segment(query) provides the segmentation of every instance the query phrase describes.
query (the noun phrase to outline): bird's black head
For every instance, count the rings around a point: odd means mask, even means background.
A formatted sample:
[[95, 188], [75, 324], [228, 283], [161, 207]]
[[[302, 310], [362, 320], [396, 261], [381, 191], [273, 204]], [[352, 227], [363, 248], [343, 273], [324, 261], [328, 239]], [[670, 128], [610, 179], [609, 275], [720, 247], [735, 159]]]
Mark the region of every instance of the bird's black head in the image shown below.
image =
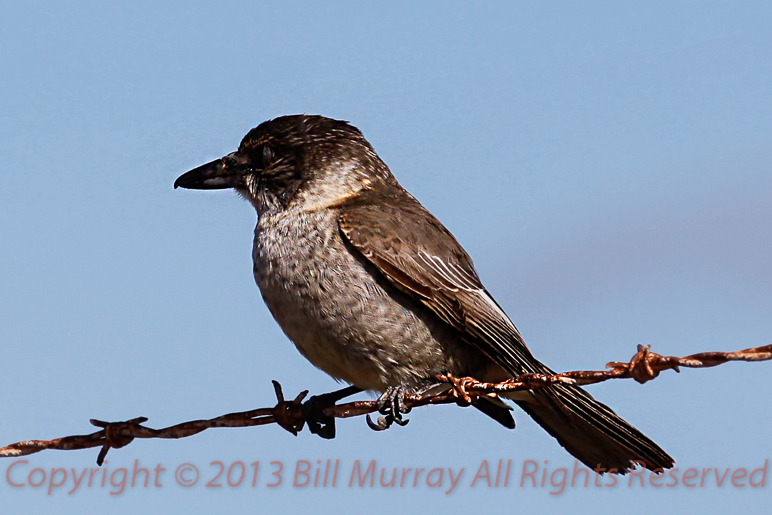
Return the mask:
[[234, 188], [254, 205], [260, 214], [272, 210], [285, 208], [291, 203], [315, 204], [332, 203], [383, 180], [394, 180], [389, 171], [357, 128], [346, 122], [315, 115], [293, 115], [281, 117], [261, 123], [244, 137], [237, 151], [185, 173], [175, 181], [174, 186], [191, 189], [217, 189]]

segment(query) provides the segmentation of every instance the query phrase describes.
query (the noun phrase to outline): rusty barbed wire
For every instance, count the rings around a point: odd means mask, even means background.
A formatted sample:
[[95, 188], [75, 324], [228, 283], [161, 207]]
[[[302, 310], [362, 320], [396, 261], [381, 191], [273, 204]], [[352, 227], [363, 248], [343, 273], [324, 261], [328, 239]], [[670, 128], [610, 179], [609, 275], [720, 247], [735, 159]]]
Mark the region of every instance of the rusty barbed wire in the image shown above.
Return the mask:
[[[610, 361], [604, 371], [572, 371], [552, 375], [528, 374], [499, 383], [484, 383], [468, 377], [456, 378], [449, 374], [436, 376], [440, 381], [448, 383], [450, 387], [445, 391], [430, 395], [405, 394], [404, 407], [411, 408], [436, 404], [455, 404], [468, 407], [479, 396], [496, 396], [500, 393], [540, 388], [558, 383], [586, 385], [613, 379], [631, 378], [642, 384], [657, 377], [661, 372], [670, 369], [680, 372], [680, 367], [697, 368], [712, 367], [731, 361], [763, 361], [772, 359], [772, 345], [751, 348], [733, 352], [706, 352], [683, 357], [663, 356], [651, 351], [649, 346], [639, 345], [636, 353], [629, 362]], [[302, 404], [309, 391], [303, 391], [292, 400], [286, 402], [279, 382], [272, 381], [278, 402], [274, 407], [227, 414], [215, 418], [190, 421], [159, 429], [142, 426], [149, 419], [141, 417], [119, 422], [108, 422], [92, 419], [89, 423], [102, 429], [91, 434], [71, 436], [49, 440], [26, 440], [0, 448], [0, 457], [16, 457], [36, 453], [46, 449], [73, 450], [101, 447], [96, 463], [101, 466], [109, 449], [124, 447], [137, 438], [151, 438], [174, 439], [184, 438], [214, 427], [248, 427], [275, 423], [296, 436], [307, 423]], [[351, 402], [324, 407], [321, 412], [327, 417], [348, 418], [370, 414], [379, 410], [377, 400]]]

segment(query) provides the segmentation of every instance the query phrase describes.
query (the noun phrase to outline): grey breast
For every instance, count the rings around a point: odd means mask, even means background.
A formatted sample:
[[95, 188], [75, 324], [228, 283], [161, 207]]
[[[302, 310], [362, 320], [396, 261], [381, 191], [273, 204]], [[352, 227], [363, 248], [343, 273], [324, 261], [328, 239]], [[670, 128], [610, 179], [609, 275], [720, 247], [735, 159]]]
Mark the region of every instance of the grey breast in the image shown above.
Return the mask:
[[367, 390], [383, 391], [389, 385], [417, 386], [435, 374], [448, 371], [461, 375], [470, 375], [490, 361], [461, 340], [457, 334], [420, 303], [394, 288], [360, 255], [346, 244], [338, 230], [337, 213], [331, 209], [315, 212], [262, 215], [256, 227], [253, 252], [255, 278], [266, 304], [284, 332], [309, 361], [336, 379], [345, 381]]

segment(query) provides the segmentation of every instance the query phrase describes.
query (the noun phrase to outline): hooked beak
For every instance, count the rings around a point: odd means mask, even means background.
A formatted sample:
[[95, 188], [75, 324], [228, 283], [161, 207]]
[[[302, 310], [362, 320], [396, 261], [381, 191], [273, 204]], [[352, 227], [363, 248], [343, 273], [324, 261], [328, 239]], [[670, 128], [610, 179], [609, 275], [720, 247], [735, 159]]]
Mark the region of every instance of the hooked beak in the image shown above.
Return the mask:
[[235, 152], [221, 158], [207, 163], [185, 173], [176, 179], [174, 184], [174, 188], [181, 187], [187, 189], [196, 189], [203, 190], [216, 189], [239, 188], [245, 187], [244, 176], [248, 169], [239, 157]]

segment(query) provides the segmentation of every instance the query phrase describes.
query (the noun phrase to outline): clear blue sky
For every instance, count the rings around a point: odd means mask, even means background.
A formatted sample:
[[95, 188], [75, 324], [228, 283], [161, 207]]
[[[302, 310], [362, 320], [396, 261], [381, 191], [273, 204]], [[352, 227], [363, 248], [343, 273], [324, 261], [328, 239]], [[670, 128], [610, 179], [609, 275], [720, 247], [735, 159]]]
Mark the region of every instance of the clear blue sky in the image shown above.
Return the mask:
[[[519, 327], [537, 356], [557, 370], [600, 368], [609, 360], [630, 358], [639, 342], [671, 355], [772, 344], [772, 11], [767, 3], [648, 2], [644, 5], [511, 2], [479, 7], [463, 2], [373, 3], [141, 2], [6, 2], [0, 9], [0, 99], [0, 242], [0, 339], [5, 358], [0, 381], [0, 444], [90, 432], [89, 418], [118, 420], [147, 415], [153, 428], [272, 404], [271, 379], [281, 380], [288, 393], [329, 391], [337, 385], [301, 357], [271, 319], [252, 280], [250, 250], [255, 213], [233, 193], [172, 190], [178, 174], [233, 150], [247, 131], [268, 117], [305, 112], [346, 119], [361, 129], [400, 181], [450, 228], [473, 257], [483, 281]], [[631, 513], [683, 510], [719, 513], [768, 509], [772, 476], [765, 487], [569, 488], [555, 496], [551, 487], [518, 487], [524, 459], [570, 469], [574, 460], [520, 411], [517, 430], [508, 432], [472, 410], [445, 407], [413, 411], [410, 426], [374, 434], [360, 418], [339, 423], [339, 439], [325, 442], [305, 431], [296, 438], [275, 427], [212, 430], [182, 441], [142, 441], [108, 454], [108, 472], [134, 465], [167, 468], [161, 488], [85, 488], [67, 496], [73, 480], [47, 497], [45, 487], [11, 488], [5, 475], [12, 460], [0, 461], [2, 513], [58, 513], [163, 511], [392, 513], [396, 510], [455, 513], [528, 513], [543, 509], [593, 513], [613, 506]], [[772, 362], [666, 374], [649, 385], [614, 381], [590, 390], [668, 450], [680, 468], [756, 468], [772, 457], [769, 377]], [[374, 460], [385, 468], [466, 468], [458, 487], [448, 496], [443, 488], [347, 488], [353, 462]], [[341, 459], [337, 488], [292, 488], [295, 461]], [[91, 468], [97, 452], [41, 452], [13, 471], [11, 479], [25, 481], [32, 468]], [[260, 463], [258, 487], [203, 488], [217, 470], [211, 461]], [[513, 460], [509, 488], [469, 486], [483, 460]], [[188, 489], [174, 484], [173, 470], [186, 461], [201, 469], [201, 483]], [[284, 485], [267, 489], [271, 460], [284, 463]]]

